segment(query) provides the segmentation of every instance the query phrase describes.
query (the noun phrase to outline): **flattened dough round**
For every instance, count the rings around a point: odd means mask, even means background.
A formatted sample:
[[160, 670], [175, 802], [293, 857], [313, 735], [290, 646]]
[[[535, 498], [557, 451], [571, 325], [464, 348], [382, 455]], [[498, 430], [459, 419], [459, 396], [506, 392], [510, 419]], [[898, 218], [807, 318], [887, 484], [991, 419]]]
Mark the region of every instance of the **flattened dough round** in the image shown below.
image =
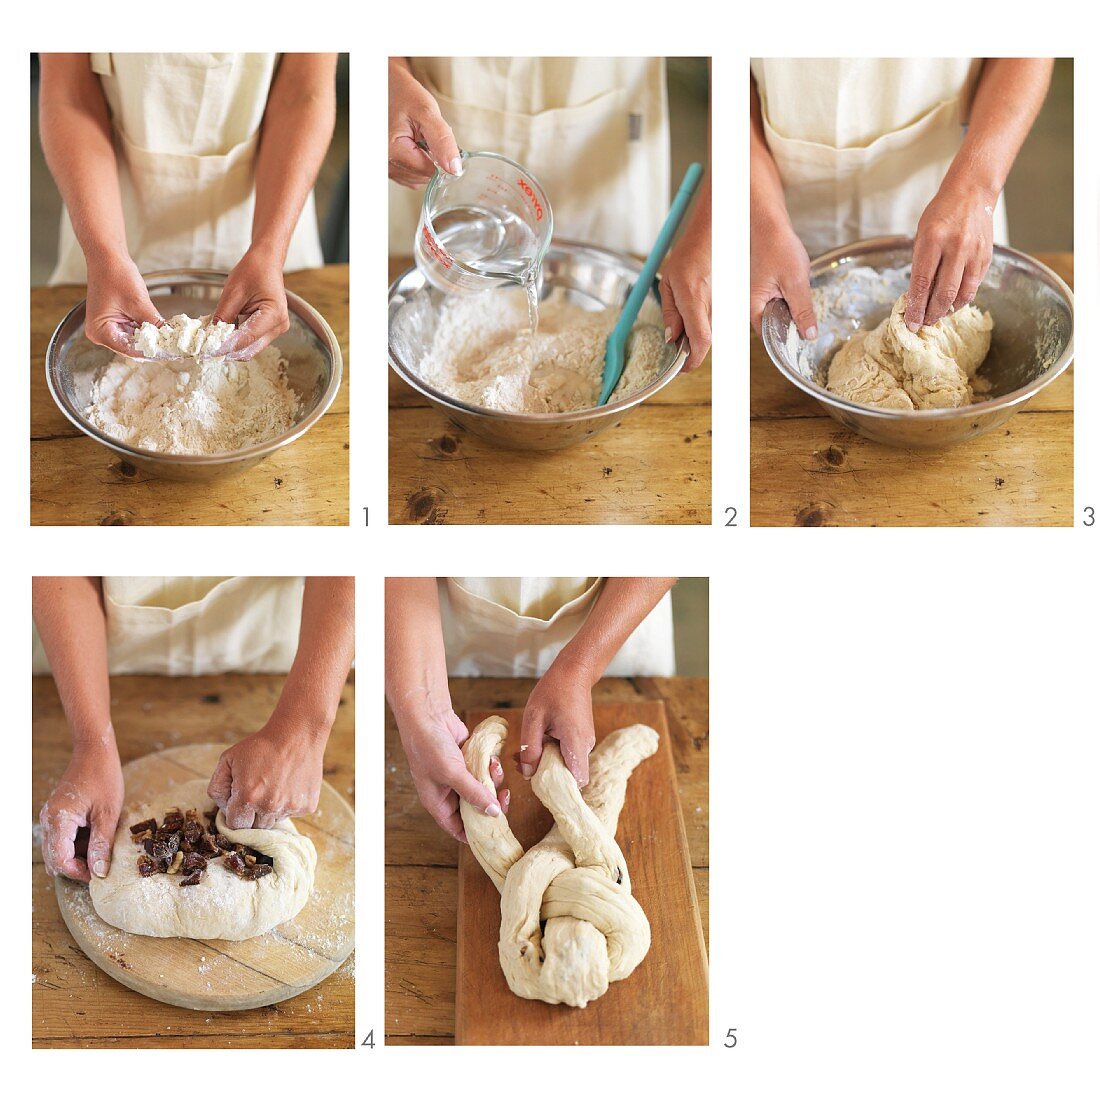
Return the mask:
[[256, 937], [297, 916], [313, 890], [317, 856], [312, 840], [298, 832], [289, 818], [270, 829], [230, 830], [223, 814], [220, 810], [215, 821], [220, 832], [232, 841], [258, 850], [273, 859], [273, 872], [255, 881], [241, 879], [216, 860], [211, 861], [200, 884], [181, 888], [179, 875], [158, 874], [142, 878], [135, 863], [144, 848], [131, 840], [128, 826], [152, 815], [160, 820], [171, 808], [208, 810], [213, 806], [207, 794], [207, 779], [196, 779], [171, 788], [140, 809], [126, 808], [116, 834], [110, 874], [105, 878], [92, 877], [89, 887], [92, 904], [102, 920], [129, 933], [158, 937], [240, 940]]

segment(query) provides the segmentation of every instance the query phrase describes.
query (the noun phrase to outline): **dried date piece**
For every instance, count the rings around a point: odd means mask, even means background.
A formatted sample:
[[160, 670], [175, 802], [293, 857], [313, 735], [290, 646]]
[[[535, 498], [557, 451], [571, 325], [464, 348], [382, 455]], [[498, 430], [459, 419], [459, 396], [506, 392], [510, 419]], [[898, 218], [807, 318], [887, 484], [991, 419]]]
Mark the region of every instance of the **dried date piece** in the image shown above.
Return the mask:
[[184, 817], [179, 809], [172, 809], [166, 815], [160, 825], [161, 832], [177, 832], [181, 830], [184, 824]]
[[247, 871], [248, 868], [241, 854], [234, 850], [223, 857], [222, 862], [224, 867], [235, 873], [238, 876], [243, 877]]
[[200, 870], [186, 874], [179, 883], [179, 887], [191, 886], [199, 884], [202, 878], [202, 874]]
[[160, 871], [156, 861], [147, 855], [143, 854], [137, 858], [137, 865], [139, 873], [142, 877], [148, 877]]
[[132, 842], [142, 842], [148, 837], [155, 835], [157, 828], [157, 822], [155, 818], [149, 818], [133, 825], [129, 828]]
[[207, 860], [201, 853], [195, 852], [188, 852], [183, 854], [182, 863], [181, 867], [183, 872], [188, 873], [205, 871], [207, 868]]

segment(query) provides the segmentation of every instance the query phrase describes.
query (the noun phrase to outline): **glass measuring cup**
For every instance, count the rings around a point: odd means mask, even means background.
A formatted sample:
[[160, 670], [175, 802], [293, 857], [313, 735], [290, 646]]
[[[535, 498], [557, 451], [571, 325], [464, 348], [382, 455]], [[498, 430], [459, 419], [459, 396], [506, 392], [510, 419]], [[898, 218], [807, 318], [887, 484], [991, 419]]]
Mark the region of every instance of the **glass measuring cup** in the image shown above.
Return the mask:
[[414, 248], [416, 264], [431, 284], [445, 293], [471, 293], [508, 283], [533, 286], [552, 237], [552, 213], [547, 197], [537, 179], [517, 163], [493, 152], [462, 152], [463, 174], [456, 177], [437, 169], [427, 187], [422, 205]]

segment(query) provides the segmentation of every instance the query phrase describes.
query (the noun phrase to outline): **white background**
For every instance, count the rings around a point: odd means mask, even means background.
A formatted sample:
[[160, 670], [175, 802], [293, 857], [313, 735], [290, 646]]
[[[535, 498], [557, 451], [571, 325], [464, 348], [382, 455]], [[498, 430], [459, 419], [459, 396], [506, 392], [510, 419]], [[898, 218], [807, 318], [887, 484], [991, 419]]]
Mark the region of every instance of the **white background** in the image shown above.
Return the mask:
[[[3, 543], [12, 603], [2, 622], [10, 752], [4, 823], [8, 834], [2, 1039], [20, 1086], [70, 1079], [91, 1090], [197, 1081], [212, 1089], [317, 1083], [475, 1087], [722, 1087], [749, 1091], [1092, 1090], [1100, 1089], [1100, 902], [1097, 883], [1096, 546], [1100, 530], [854, 530], [813, 533], [721, 527], [724, 506], [748, 509], [746, 65], [750, 54], [895, 55], [930, 53], [1076, 56], [1076, 346], [1076, 513], [1099, 502], [1095, 432], [1100, 389], [1092, 370], [1097, 288], [1098, 21], [1082, 4], [857, 4], [551, 3], [547, 4], [267, 2], [260, 4], [9, 4], [1, 47], [8, 170], [3, 176], [9, 423], [2, 439], [9, 486]], [[42, 803], [29, 800], [29, 578], [32, 573], [222, 571], [232, 558], [245, 573], [352, 572], [358, 575], [358, 1037], [383, 1038], [382, 575], [449, 572], [684, 573], [712, 577], [711, 1047], [706, 1049], [387, 1049], [260, 1055], [229, 1051], [184, 1072], [187, 1062], [29, 1049], [29, 887], [23, 850], [28, 821]], [[352, 52], [352, 529], [27, 529], [27, 70], [30, 49], [210, 49], [340, 49]], [[714, 55], [715, 528], [386, 528], [385, 193], [386, 56], [391, 53]], [[739, 1029], [736, 1049], [721, 1047], [727, 1028]], [[370, 505], [373, 527], [361, 528], [361, 506]]]

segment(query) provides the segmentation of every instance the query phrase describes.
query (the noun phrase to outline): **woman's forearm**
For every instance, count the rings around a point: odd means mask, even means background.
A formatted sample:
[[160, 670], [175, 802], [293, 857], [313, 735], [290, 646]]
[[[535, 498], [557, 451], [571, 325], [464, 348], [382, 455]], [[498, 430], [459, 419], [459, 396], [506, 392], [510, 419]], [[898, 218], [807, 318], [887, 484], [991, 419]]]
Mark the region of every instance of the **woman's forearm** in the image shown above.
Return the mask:
[[678, 579], [670, 577], [636, 578], [608, 577], [605, 581], [595, 604], [576, 634], [562, 649], [554, 663], [580, 672], [591, 685], [597, 682], [628, 638]]
[[96, 577], [35, 577], [32, 588], [32, 605], [35, 624], [46, 653], [76, 748], [115, 746], [111, 723], [106, 629], [101, 579]]
[[335, 80], [336, 54], [287, 54], [282, 58], [270, 92], [262, 123], [256, 170], [256, 196], [252, 236], [253, 248], [271, 253], [282, 264], [305, 202], [315, 182], [333, 133], [336, 114]]
[[306, 577], [298, 646], [273, 716], [278, 721], [291, 723], [326, 739], [336, 716], [341, 696], [354, 656], [354, 577]]
[[1040, 110], [1049, 88], [1054, 60], [1047, 58], [990, 58], [985, 60], [971, 107], [967, 134], [945, 178], [947, 185], [959, 184], [977, 190], [993, 205], [1005, 185], [1010, 169]]
[[390, 707], [399, 720], [406, 711], [416, 710], [426, 714], [447, 714], [451, 707], [437, 580], [430, 578], [387, 578], [385, 613], [385, 691]]
[[761, 105], [754, 79], [750, 76], [750, 220], [753, 228], [779, 225], [790, 228], [790, 224], [782, 183], [777, 166], [768, 147], [763, 122]]
[[44, 154], [70, 217], [76, 237], [89, 260], [127, 254], [127, 244], [109, 110], [99, 82], [92, 70], [87, 54], [41, 54], [40, 133]]

